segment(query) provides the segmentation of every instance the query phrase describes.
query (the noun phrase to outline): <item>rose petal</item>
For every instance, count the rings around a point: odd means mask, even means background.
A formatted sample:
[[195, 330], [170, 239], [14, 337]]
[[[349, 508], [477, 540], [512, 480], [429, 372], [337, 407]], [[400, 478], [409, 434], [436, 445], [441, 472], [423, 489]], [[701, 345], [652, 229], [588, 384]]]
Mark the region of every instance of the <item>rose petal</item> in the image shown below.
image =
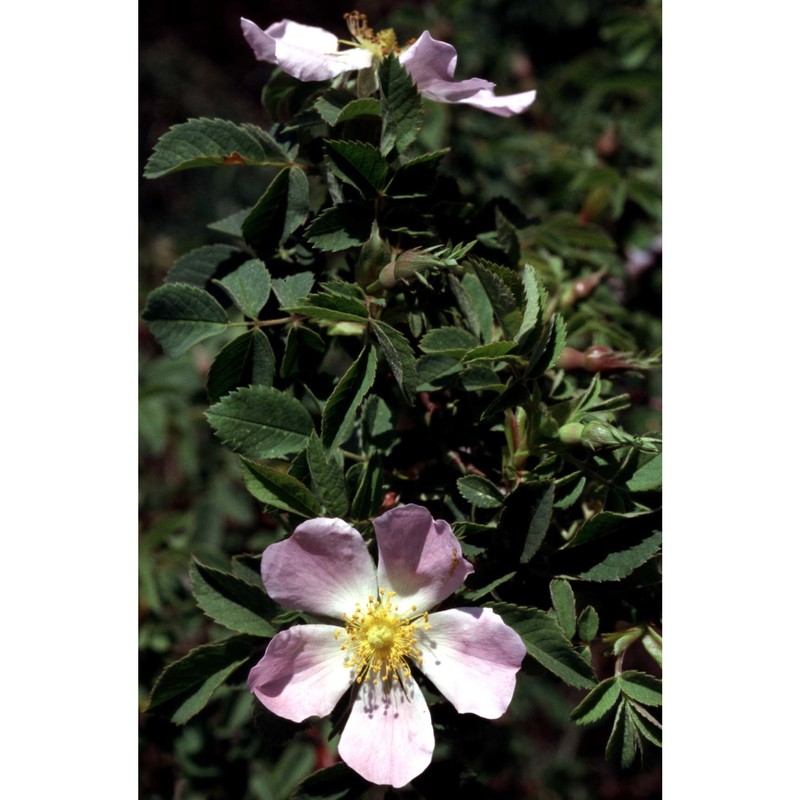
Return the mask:
[[353, 612], [357, 603], [365, 603], [369, 595], [376, 593], [377, 584], [374, 563], [359, 532], [340, 519], [330, 518], [317, 518], [301, 523], [289, 538], [267, 547], [262, 558], [261, 573], [266, 591], [274, 600], [288, 607], [336, 618]]
[[460, 608], [434, 613], [429, 616], [430, 630], [419, 635], [417, 646], [422, 652], [421, 670], [460, 713], [470, 712], [489, 719], [495, 719], [506, 711], [512, 698], [516, 682], [516, 674], [526, 653], [526, 649], [519, 635], [492, 610], [487, 608]]
[[406, 613], [412, 604], [421, 612], [431, 608], [446, 598], [462, 584], [467, 575], [473, 572], [473, 566], [462, 557], [461, 546], [447, 522], [433, 519], [429, 511], [421, 506], [410, 504], [389, 511], [375, 519], [373, 523], [377, 539], [379, 556], [378, 571], [378, 585], [397, 592], [396, 600], [402, 613]]
[[317, 27], [304, 25], [287, 20], [272, 24], [265, 30], [260, 29], [256, 24], [244, 18], [240, 19], [243, 33], [258, 59], [277, 65], [288, 74], [302, 81], [318, 81], [327, 80], [347, 71], [364, 69], [372, 66], [373, 57], [367, 50], [360, 48], [351, 48], [338, 53], [338, 40], [334, 34]]
[[533, 102], [537, 93], [533, 91], [499, 97], [494, 94], [495, 84], [479, 78], [457, 81], [453, 80], [458, 55], [453, 45], [434, 39], [426, 30], [414, 44], [400, 55], [400, 61], [416, 85], [419, 92], [424, 96], [437, 102], [473, 105], [495, 114], [506, 117], [524, 112]]
[[348, 657], [334, 636], [335, 632], [344, 630], [334, 625], [299, 625], [279, 633], [270, 641], [265, 654], [249, 673], [248, 687], [268, 709], [282, 717], [299, 723], [310, 716], [328, 716], [355, 678], [354, 671], [343, 666]]
[[350, 716], [343, 730], [338, 748], [343, 761], [370, 782], [381, 785], [390, 785], [396, 788], [402, 787], [425, 770], [431, 761], [434, 744], [434, 736], [429, 710], [420, 690], [413, 678], [406, 678], [402, 688], [395, 680], [389, 685], [382, 683], [376, 686], [366, 681], [361, 686]]

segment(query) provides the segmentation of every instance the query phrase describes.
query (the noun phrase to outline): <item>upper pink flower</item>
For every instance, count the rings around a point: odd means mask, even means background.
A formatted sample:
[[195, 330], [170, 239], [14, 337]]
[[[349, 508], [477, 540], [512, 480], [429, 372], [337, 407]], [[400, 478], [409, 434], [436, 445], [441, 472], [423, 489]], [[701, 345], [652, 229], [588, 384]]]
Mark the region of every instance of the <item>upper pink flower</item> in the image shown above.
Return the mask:
[[429, 710], [410, 667], [417, 666], [461, 714], [469, 712], [494, 720], [505, 712], [512, 698], [517, 674], [526, 651], [522, 640], [489, 608], [460, 608], [430, 613], [430, 609], [449, 596], [473, 570], [447, 522], [433, 519], [427, 509], [413, 504], [390, 510], [373, 521], [378, 547], [378, 571], [359, 532], [340, 519], [318, 518], [301, 523], [289, 538], [267, 548], [262, 558], [262, 578], [269, 596], [288, 607], [338, 620], [339, 624], [302, 624], [279, 633], [270, 641], [263, 659], [251, 670], [247, 683], [258, 699], [275, 714], [299, 722], [311, 716], [326, 716], [353, 683], [357, 688], [352, 710], [339, 740], [339, 754], [349, 766], [372, 783], [402, 787], [430, 765], [435, 740]]
[[[249, 20], [241, 18], [242, 31], [258, 59], [277, 65], [288, 74], [302, 81], [318, 81], [327, 80], [348, 71], [374, 68], [378, 60], [397, 46], [393, 31], [381, 31], [376, 35], [366, 25], [365, 18], [349, 14], [348, 23], [358, 46], [338, 51], [339, 41], [335, 35], [323, 29], [286, 20], [276, 23], [263, 30]], [[441, 103], [472, 105], [497, 115], [506, 117], [524, 112], [534, 102], [536, 91], [501, 96], [494, 95], [495, 84], [479, 78], [454, 81], [457, 53], [452, 45], [435, 39], [425, 30], [416, 42], [399, 54], [399, 59], [423, 96]]]

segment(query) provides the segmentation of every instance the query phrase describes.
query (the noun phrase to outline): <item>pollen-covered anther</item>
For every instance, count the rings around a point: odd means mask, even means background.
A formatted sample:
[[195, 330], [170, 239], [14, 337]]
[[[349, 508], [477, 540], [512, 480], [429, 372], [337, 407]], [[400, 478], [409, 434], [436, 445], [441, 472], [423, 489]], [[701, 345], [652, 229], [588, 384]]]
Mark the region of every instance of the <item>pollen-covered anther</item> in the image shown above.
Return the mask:
[[370, 596], [365, 611], [357, 606], [353, 613], [343, 615], [345, 623], [344, 633], [350, 641], [341, 648], [351, 651], [348, 660], [343, 663], [346, 668], [355, 670], [358, 684], [368, 679], [374, 685], [400, 679], [400, 675], [406, 678], [411, 678], [410, 662], [421, 664], [422, 654], [417, 646], [418, 640], [415, 634], [416, 628], [429, 629], [428, 613], [415, 614], [416, 606], [411, 606], [408, 614], [401, 614], [399, 604], [392, 602], [396, 596], [396, 592], [381, 588], [377, 598]]

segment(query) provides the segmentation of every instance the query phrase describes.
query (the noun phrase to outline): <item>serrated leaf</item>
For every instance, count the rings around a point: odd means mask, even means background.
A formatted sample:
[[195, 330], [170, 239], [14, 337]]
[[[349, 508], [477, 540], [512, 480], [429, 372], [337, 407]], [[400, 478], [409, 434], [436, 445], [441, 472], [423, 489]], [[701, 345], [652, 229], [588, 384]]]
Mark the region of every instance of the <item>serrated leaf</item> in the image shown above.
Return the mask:
[[283, 166], [287, 160], [267, 154], [258, 140], [247, 131], [234, 123], [220, 119], [196, 118], [172, 127], [159, 139], [145, 167], [144, 174], [145, 178], [155, 178], [177, 171], [202, 166], [237, 165]]
[[276, 631], [266, 618], [275, 615], [277, 608], [264, 591], [231, 574], [207, 566], [195, 559], [189, 568], [193, 594], [200, 608], [214, 621], [235, 632], [251, 634], [255, 636], [272, 637]]
[[350, 516], [356, 520], [367, 520], [372, 518], [377, 512], [381, 505], [384, 496], [382, 460], [378, 453], [373, 453], [366, 463], [357, 463], [347, 471], [346, 480], [352, 498]]
[[147, 321], [149, 329], [167, 354], [174, 358], [187, 351], [191, 346], [204, 339], [220, 333], [226, 329], [228, 321], [225, 311], [213, 297], [200, 288], [187, 284], [165, 284], [152, 292], [149, 296], [142, 317]]
[[503, 390], [504, 386], [493, 369], [487, 366], [479, 365], [467, 367], [460, 375], [460, 380], [464, 388], [468, 391], [479, 391], [488, 390], [499, 392]]
[[435, 179], [438, 165], [443, 157], [448, 153], [449, 148], [424, 154], [411, 159], [399, 166], [386, 190], [387, 195], [394, 198], [411, 198], [427, 196]]
[[550, 594], [558, 622], [568, 639], [572, 639], [576, 632], [576, 618], [575, 597], [569, 581], [557, 577], [550, 582]]
[[318, 501], [307, 487], [294, 477], [278, 470], [264, 466], [243, 458], [240, 465], [245, 488], [259, 501], [271, 507], [307, 518], [319, 517], [320, 509]]
[[226, 669], [229, 673], [248, 659], [258, 647], [263, 649], [264, 642], [263, 638], [243, 634], [233, 636], [221, 641], [197, 647], [185, 656], [167, 666], [159, 676], [151, 692], [148, 709], [152, 710], [180, 697], [194, 694], [199, 689], [210, 694], [222, 681], [213, 684]]
[[628, 703], [623, 702], [618, 705], [611, 736], [608, 741], [605, 755], [608, 760], [620, 764], [624, 769], [632, 766], [637, 752], [641, 752], [641, 741], [638, 730], [633, 721]]
[[545, 489], [541, 497], [535, 505], [533, 511], [520, 558], [520, 563], [529, 563], [541, 546], [543, 542], [551, 521], [555, 488], [554, 483], [549, 483]]
[[412, 80], [395, 55], [391, 54], [381, 61], [378, 71], [380, 90], [381, 113], [383, 122], [382, 126], [380, 150], [385, 157], [394, 148], [400, 153], [404, 152], [416, 138], [422, 125], [423, 117], [420, 97]]
[[343, 763], [339, 763], [329, 767], [315, 772], [300, 783], [292, 793], [290, 800], [362, 800], [366, 791], [371, 785]]
[[257, 458], [275, 458], [302, 450], [313, 428], [313, 424], [309, 413], [299, 401], [272, 387], [252, 386], [240, 389], [224, 397], [208, 409], [206, 416], [217, 436], [235, 452]]
[[222, 286], [243, 313], [252, 319], [257, 319], [260, 312], [266, 303], [271, 289], [271, 277], [263, 262], [257, 259], [250, 259], [222, 279], [215, 281], [218, 285]]
[[591, 667], [572, 646], [555, 619], [540, 609], [518, 606], [507, 603], [491, 602], [485, 605], [496, 610], [501, 616], [506, 624], [510, 625], [521, 637], [529, 654], [543, 666], [568, 684], [579, 688], [592, 689], [597, 682]]
[[578, 635], [581, 641], [586, 642], [592, 642], [597, 635], [599, 627], [599, 617], [596, 610], [591, 606], [586, 606], [578, 617], [577, 626]]
[[353, 246], [362, 244], [370, 238], [374, 210], [368, 204], [347, 202], [335, 205], [321, 212], [306, 229], [306, 237], [317, 249], [327, 252], [333, 252], [343, 250]]
[[416, 366], [418, 381], [416, 392], [427, 392], [440, 390], [453, 382], [455, 378], [463, 369], [461, 363], [453, 357], [439, 354], [425, 354], [416, 361]]
[[194, 693], [181, 704], [171, 717], [171, 721], [177, 725], [183, 725], [205, 708], [215, 692], [227, 679], [237, 669], [247, 663], [248, 659], [244, 658], [225, 667], [207, 678]]
[[368, 322], [368, 311], [364, 299], [336, 294], [322, 293], [315, 293], [309, 295], [301, 301], [285, 309], [291, 313], [303, 315], [315, 320], [338, 321], [346, 321], [364, 323]]
[[640, 492], [656, 490], [661, 487], [662, 479], [662, 454], [659, 453], [634, 472], [630, 479], [626, 483], [626, 487], [633, 492]]
[[616, 676], [603, 681], [596, 686], [592, 690], [571, 713], [572, 720], [581, 726], [597, 721], [607, 714], [615, 705], [620, 695], [620, 686]]
[[285, 309], [294, 305], [308, 295], [314, 283], [315, 277], [312, 272], [303, 272], [281, 278], [275, 279], [272, 285], [272, 289], [279, 302], [281, 309]]
[[249, 258], [248, 254], [236, 247], [220, 244], [201, 246], [185, 254], [178, 259], [168, 273], [165, 279], [165, 283], [178, 283], [189, 284], [203, 289], [212, 278], [223, 269], [234, 268]]
[[514, 570], [489, 583], [489, 584], [479, 589], [465, 592], [464, 597], [471, 602], [475, 602], [493, 591], [499, 586], [510, 580], [518, 573]]
[[520, 341], [525, 335], [538, 329], [543, 306], [547, 299], [547, 295], [542, 284], [533, 267], [529, 264], [524, 264], [521, 277], [525, 298], [525, 304], [521, 322], [515, 337], [515, 341]]
[[221, 219], [207, 225], [208, 230], [238, 238], [243, 238], [242, 227], [243, 220], [249, 215], [251, 209], [242, 209]]
[[208, 375], [207, 388], [210, 401], [214, 404], [225, 395], [237, 388], [252, 385], [262, 385], [271, 386], [274, 378], [276, 361], [272, 348], [265, 333], [259, 329], [253, 329], [235, 339], [224, 347], [213, 362]]
[[342, 122], [362, 116], [380, 116], [380, 101], [376, 98], [363, 98], [355, 99], [352, 93], [336, 88], [326, 92], [314, 102], [314, 107], [323, 119], [332, 127]]
[[629, 575], [637, 568], [654, 556], [660, 548], [662, 537], [661, 531], [654, 531], [652, 534], [637, 544], [628, 548], [609, 553], [589, 569], [578, 573], [578, 577], [591, 581], [617, 581]]
[[516, 346], [514, 342], [506, 341], [498, 341], [475, 347], [465, 352], [461, 357], [462, 361], [469, 363], [477, 361], [489, 361], [504, 360], [507, 356]]
[[458, 479], [457, 484], [458, 489], [463, 498], [472, 504], [480, 508], [497, 508], [502, 506], [504, 497], [497, 487], [488, 480], [476, 475], [470, 475]]
[[395, 428], [395, 420], [393, 411], [384, 400], [373, 393], [365, 400], [361, 420], [361, 432], [363, 451], [369, 454], [377, 450], [387, 454], [400, 439]]
[[388, 164], [377, 148], [364, 142], [325, 140], [326, 166], [340, 179], [356, 188], [365, 198], [375, 198], [384, 186], [388, 169]]
[[517, 300], [508, 276], [510, 271], [490, 262], [475, 259], [471, 262], [477, 276], [491, 304], [494, 314], [506, 336], [513, 338], [519, 329], [522, 317]]
[[333, 517], [342, 517], [346, 515], [349, 507], [349, 503], [342, 466], [338, 462], [334, 453], [328, 453], [316, 433], [312, 433], [307, 445], [306, 456], [316, 496], [320, 499], [328, 514]]
[[308, 180], [304, 171], [296, 167], [282, 169], [277, 175], [242, 223], [242, 234], [248, 243], [263, 260], [268, 260], [286, 240], [305, 220], [309, 212], [309, 199]]
[[477, 339], [470, 333], [463, 329], [446, 326], [432, 330], [421, 339], [419, 346], [424, 353], [446, 355], [460, 358], [468, 351], [475, 349], [478, 344]]
[[632, 700], [647, 705], [658, 706], [662, 705], [662, 684], [661, 680], [644, 672], [629, 670], [619, 674], [620, 687], [623, 693]]
[[607, 511], [602, 511], [589, 519], [583, 524], [568, 545], [574, 547], [634, 528], [646, 526], [650, 521], [648, 517], [656, 518], [656, 511], [639, 511], [622, 513]]
[[414, 353], [405, 337], [398, 331], [387, 324], [377, 320], [371, 320], [371, 327], [375, 332], [386, 358], [398, 383], [404, 398], [409, 404], [414, 405], [418, 381]]
[[374, 382], [376, 371], [377, 358], [374, 347], [367, 345], [336, 386], [326, 402], [322, 417], [321, 439], [324, 446], [329, 449], [333, 449], [346, 439], [353, 427], [359, 406]]
[[641, 710], [636, 708], [635, 705], [631, 705], [630, 711], [632, 720], [639, 732], [649, 741], [658, 747], [662, 747], [662, 732], [661, 725], [656, 721], [648, 718], [642, 715]]

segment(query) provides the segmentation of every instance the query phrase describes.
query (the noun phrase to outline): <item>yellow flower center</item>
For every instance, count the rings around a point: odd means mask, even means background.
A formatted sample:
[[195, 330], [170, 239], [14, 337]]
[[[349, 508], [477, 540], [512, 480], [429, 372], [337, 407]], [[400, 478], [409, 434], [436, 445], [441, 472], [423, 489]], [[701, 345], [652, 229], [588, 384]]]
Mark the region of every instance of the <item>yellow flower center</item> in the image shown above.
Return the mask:
[[343, 663], [346, 668], [355, 670], [358, 684], [369, 679], [375, 686], [380, 681], [389, 682], [411, 676], [410, 663], [422, 664], [422, 653], [417, 647], [417, 629], [429, 630], [428, 613], [414, 614], [417, 606], [411, 606], [411, 616], [404, 616], [399, 613], [399, 606], [392, 602], [397, 593], [381, 588], [377, 599], [370, 595], [365, 610], [359, 603], [351, 615], [343, 614], [345, 627], [334, 634], [337, 639], [344, 633], [348, 641], [341, 645], [341, 649], [349, 652], [349, 659]]
[[355, 40], [355, 44], [368, 50], [381, 59], [392, 52], [399, 52], [396, 34], [392, 28], [381, 30], [376, 33], [369, 27], [366, 15], [356, 10], [343, 15], [348, 27]]

